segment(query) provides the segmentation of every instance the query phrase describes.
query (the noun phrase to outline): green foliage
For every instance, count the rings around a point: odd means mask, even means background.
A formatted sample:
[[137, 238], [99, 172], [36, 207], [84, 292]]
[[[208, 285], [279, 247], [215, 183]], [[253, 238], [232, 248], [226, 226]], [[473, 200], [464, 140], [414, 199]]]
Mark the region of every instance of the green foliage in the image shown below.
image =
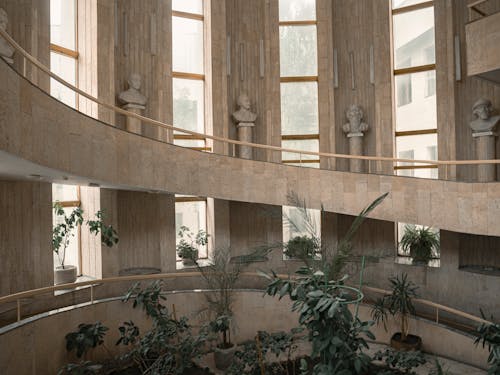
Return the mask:
[[430, 375], [451, 375], [449, 371], [445, 370], [441, 364], [436, 358], [435, 360], [434, 366], [433, 368], [429, 374]]
[[65, 336], [66, 342], [66, 349], [70, 352], [76, 349], [76, 354], [78, 358], [80, 358], [87, 353], [89, 349], [97, 347], [99, 345], [103, 344], [103, 339], [105, 335], [108, 328], [102, 325], [101, 322], [97, 322], [93, 324], [80, 324], [78, 327], [78, 331], [69, 333]]
[[99, 373], [102, 367], [101, 365], [93, 363], [89, 361], [83, 361], [77, 364], [71, 363], [64, 366], [58, 371], [58, 375], [64, 375], [68, 374], [75, 375], [93, 375]]
[[[62, 217], [62, 222], [53, 227], [52, 244], [53, 251], [57, 254], [61, 265], [64, 269], [65, 263], [66, 250], [70, 243], [71, 238], [74, 237], [74, 230], [79, 226], [83, 225], [83, 215], [84, 211], [79, 207], [75, 208], [69, 215], [66, 215], [65, 210], [58, 201], [53, 206], [54, 214], [58, 217]], [[110, 225], [106, 225], [103, 223], [104, 215], [102, 211], [98, 211], [96, 214], [96, 220], [91, 220], [87, 221], [87, 224], [91, 233], [97, 235], [101, 232], [101, 240], [106, 246], [111, 247], [119, 242], [116, 230]]]
[[112, 247], [112, 246], [117, 244], [119, 240], [117, 232], [112, 225], [105, 225], [104, 222], [105, 215], [104, 215], [103, 211], [99, 210], [96, 214], [96, 220], [91, 220], [87, 221], [87, 225], [88, 225], [91, 233], [95, 235], [101, 234], [101, 242], [108, 247]]
[[199, 230], [195, 235], [187, 226], [182, 226], [178, 232], [178, 236], [180, 237], [180, 240], [176, 247], [177, 252], [180, 258], [194, 261], [198, 259], [199, 246], [204, 246], [208, 243], [208, 239], [209, 235], [203, 230]]
[[[488, 364], [489, 364], [488, 375], [496, 375], [500, 374], [500, 323], [489, 323], [491, 324], [483, 323], [478, 329], [478, 336], [474, 343], [477, 345], [481, 343], [483, 347], [487, 346], [489, 351]], [[491, 321], [494, 321], [493, 317], [491, 317]]]
[[[313, 374], [317, 375], [344, 374], [362, 374], [367, 372], [371, 364], [371, 358], [361, 351], [369, 347], [365, 338], [375, 338], [369, 329], [374, 322], [362, 322], [357, 316], [353, 316], [349, 309], [348, 304], [359, 302], [363, 297], [359, 290], [344, 285], [345, 277], [340, 276], [350, 255], [351, 247], [350, 243], [355, 233], [368, 214], [383, 201], [387, 194], [383, 194], [362, 211], [354, 221], [346, 236], [340, 243], [335, 253], [329, 254], [324, 251], [322, 261], [301, 267], [296, 273], [298, 277], [294, 279], [282, 280], [273, 271], [271, 275], [265, 275], [271, 280], [265, 292], [272, 296], [278, 295], [280, 299], [287, 295], [293, 302], [292, 310], [299, 313], [299, 324], [307, 329], [309, 339], [312, 343], [312, 352], [311, 357], [315, 364], [313, 368]], [[303, 368], [307, 365], [302, 362]]]
[[[242, 349], [235, 352], [235, 357], [233, 362], [227, 371], [227, 375], [254, 374], [261, 374], [261, 366], [264, 366], [263, 360], [269, 352], [274, 354], [276, 359], [283, 353], [287, 355], [287, 363], [291, 363], [292, 355], [297, 350], [296, 338], [296, 334], [302, 330], [295, 328], [290, 333], [280, 332], [270, 334], [263, 331], [259, 331], [254, 341], [247, 342], [243, 344]], [[265, 373], [275, 373], [272, 371], [283, 371], [283, 366], [276, 362], [271, 365], [267, 364], [266, 367], [272, 367]]]
[[306, 262], [314, 258], [319, 251], [320, 247], [319, 241], [316, 237], [302, 236], [295, 236], [288, 241], [285, 245], [285, 255], [290, 258], [299, 259]]
[[178, 375], [183, 374], [185, 370], [193, 366], [193, 359], [199, 356], [207, 338], [206, 330], [201, 330], [200, 334], [194, 335], [186, 317], [181, 317], [178, 321], [162, 303], [165, 299], [161, 294], [162, 283], [157, 281], [142, 290], [139, 283], [130, 288], [124, 297], [124, 301], [133, 301], [133, 308], [141, 308], [153, 321], [153, 327], [143, 337], [139, 337], [139, 331], [132, 322], [125, 323], [125, 326], [119, 328], [123, 339], [119, 340], [116, 344], [132, 345], [132, 349], [123, 358], [131, 360], [138, 365], [143, 374], [159, 375], [164, 374], [173, 374]]
[[417, 291], [418, 287], [413, 282], [408, 280], [408, 275], [404, 273], [399, 276], [389, 278], [392, 290], [391, 294], [384, 296], [376, 301], [376, 302], [372, 307], [371, 316], [376, 324], [382, 323], [387, 331], [386, 325], [388, 312], [393, 316], [399, 316], [401, 325], [401, 338], [404, 342], [409, 332], [409, 316], [415, 314], [415, 310], [412, 299], [418, 297]]
[[417, 367], [426, 363], [426, 360], [423, 354], [419, 351], [399, 351], [392, 349], [387, 349], [384, 351], [378, 351], [374, 356], [374, 360], [383, 361], [390, 370], [395, 372], [387, 372], [390, 373], [399, 373], [395, 371], [401, 372], [404, 374], [410, 374], [412, 375], [417, 374], [411, 370]]
[[64, 269], [65, 261], [66, 250], [70, 243], [71, 238], [74, 237], [74, 229], [83, 223], [83, 210], [78, 207], [73, 210], [70, 215], [66, 215], [63, 207], [57, 201], [53, 206], [54, 214], [59, 217], [62, 217], [62, 222], [53, 227], [52, 240], [52, 246], [53, 250], [58, 256], [60, 264]]
[[439, 233], [434, 231], [429, 227], [418, 227], [414, 225], [405, 225], [404, 229], [404, 233], [400, 241], [400, 245], [402, 250], [409, 253], [414, 263], [423, 263], [427, 264], [432, 258], [432, 254], [433, 250], [439, 253], [440, 246]]

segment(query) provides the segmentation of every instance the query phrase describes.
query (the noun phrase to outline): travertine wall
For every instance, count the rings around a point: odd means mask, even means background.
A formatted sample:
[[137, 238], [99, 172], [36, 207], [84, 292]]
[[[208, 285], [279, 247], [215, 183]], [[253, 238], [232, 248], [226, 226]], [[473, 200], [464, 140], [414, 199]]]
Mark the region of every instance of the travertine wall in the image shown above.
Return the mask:
[[0, 210], [2, 214], [0, 220], [0, 295], [6, 295], [18, 292], [53, 285], [53, 257], [51, 237], [52, 229], [52, 191], [51, 184], [40, 182], [28, 182], [0, 181]]
[[[48, 0], [0, 0], [0, 8], [5, 9], [8, 14], [9, 20], [7, 31], [18, 43], [22, 47], [29, 53], [36, 57], [46, 66], [50, 66], [50, 54], [49, 50], [50, 38], [50, 29], [49, 25], [50, 17], [50, 9]], [[14, 56], [14, 67], [21, 72], [33, 82], [46, 90], [49, 90], [49, 79], [44, 73], [40, 73], [39, 70], [28, 63], [24, 64], [24, 58], [16, 53]]]

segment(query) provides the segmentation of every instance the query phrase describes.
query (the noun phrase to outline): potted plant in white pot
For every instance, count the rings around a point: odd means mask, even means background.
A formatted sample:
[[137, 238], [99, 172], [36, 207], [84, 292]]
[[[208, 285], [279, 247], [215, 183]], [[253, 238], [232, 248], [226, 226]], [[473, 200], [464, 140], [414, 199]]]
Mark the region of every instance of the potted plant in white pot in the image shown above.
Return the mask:
[[199, 247], [207, 245], [209, 235], [203, 230], [199, 230], [196, 236], [187, 226], [181, 226], [179, 232], [178, 230], [178, 235], [180, 239], [176, 247], [177, 252], [178, 256], [182, 259], [183, 265], [188, 266], [194, 266], [199, 257]]
[[405, 225], [404, 229], [404, 233], [400, 241], [400, 245], [402, 250], [409, 253], [412, 259], [412, 263], [419, 265], [427, 265], [433, 256], [433, 250], [439, 252], [440, 245], [439, 232], [434, 231], [429, 227], [410, 225]]
[[[53, 250], [57, 255], [59, 262], [59, 266], [56, 266], [54, 272], [54, 281], [55, 285], [70, 283], [75, 282], [77, 277], [77, 267], [74, 265], [68, 265], [65, 263], [66, 257], [66, 251], [70, 243], [71, 239], [75, 235], [74, 231], [78, 226], [82, 226], [84, 222], [83, 215], [83, 210], [79, 207], [75, 208], [68, 216], [59, 202], [55, 202], [53, 207], [55, 215], [62, 218], [63, 221], [53, 227], [52, 238], [52, 244]], [[118, 242], [118, 238], [116, 230], [110, 225], [105, 225], [103, 222], [104, 216], [102, 211], [97, 211], [95, 220], [89, 220], [86, 222], [91, 233], [95, 235], [101, 234], [101, 242], [107, 246], [111, 247]]]

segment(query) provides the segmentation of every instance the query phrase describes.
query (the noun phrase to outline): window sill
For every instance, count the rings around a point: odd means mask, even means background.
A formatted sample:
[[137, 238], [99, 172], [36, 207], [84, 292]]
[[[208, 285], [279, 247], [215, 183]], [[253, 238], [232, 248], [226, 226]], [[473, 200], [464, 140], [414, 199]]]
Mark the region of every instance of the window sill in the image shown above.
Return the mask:
[[400, 256], [396, 256], [395, 259], [395, 263], [398, 264], [412, 266], [422, 267], [439, 268], [440, 266], [440, 259], [431, 259], [427, 265], [421, 264], [413, 264], [412, 262], [412, 258], [410, 257]]
[[[100, 284], [97, 283], [92, 285], [87, 285], [74, 288], [57, 290], [54, 291], [54, 296], [59, 296], [77, 291], [79, 290], [88, 289], [92, 286], [96, 286]], [[82, 276], [77, 277], [76, 282], [82, 282], [86, 281], [97, 280], [93, 277], [84, 275], [80, 275]]]

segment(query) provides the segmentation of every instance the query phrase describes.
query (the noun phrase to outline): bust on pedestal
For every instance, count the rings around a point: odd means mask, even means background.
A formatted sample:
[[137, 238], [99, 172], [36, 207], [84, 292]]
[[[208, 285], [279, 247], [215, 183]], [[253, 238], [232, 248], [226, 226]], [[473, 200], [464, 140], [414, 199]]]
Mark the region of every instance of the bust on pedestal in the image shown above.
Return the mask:
[[[472, 131], [472, 135], [476, 142], [476, 156], [478, 160], [490, 160], [496, 158], [495, 145], [496, 142], [495, 137], [498, 135], [495, 133], [495, 129], [500, 120], [500, 116], [492, 116], [493, 108], [490, 100], [481, 98], [482, 99], [477, 100], [472, 109], [473, 119], [470, 124]], [[478, 166], [477, 173], [477, 180], [480, 182], [496, 181], [496, 164], [483, 164]]]
[[[232, 115], [237, 127], [238, 131], [238, 139], [239, 141], [251, 143], [252, 141], [252, 136], [253, 128], [255, 125], [255, 121], [257, 117], [257, 114], [251, 111], [251, 103], [249, 97], [245, 94], [241, 94], [238, 99], [238, 103], [239, 109], [235, 112]], [[241, 158], [252, 159], [253, 155], [252, 147], [248, 146], [240, 145], [238, 149], [238, 156]]]
[[[364, 134], [369, 128], [368, 124], [362, 122], [363, 116], [363, 112], [360, 106], [356, 105], [351, 105], [346, 112], [346, 116], [348, 120], [348, 123], [344, 124], [342, 128], [345, 134], [346, 133], [349, 140], [349, 155], [363, 155], [363, 138]], [[350, 159], [350, 172], [363, 172], [363, 160], [355, 159]]]
[[[13, 62], [12, 56], [13, 56], [15, 50], [14, 49], [5, 39], [0, 36], [0, 57], [2, 57], [7, 63], [12, 64]], [[8, 23], [8, 16], [6, 11], [2, 8], [0, 8], [0, 29], [6, 32]]]
[[[147, 98], [139, 91], [141, 87], [141, 75], [134, 73], [130, 75], [128, 81], [129, 89], [120, 93], [118, 97], [120, 103], [125, 104], [121, 107], [126, 110], [136, 114], [141, 115], [144, 109], [147, 102]], [[126, 127], [127, 131], [133, 132], [141, 135], [141, 121], [135, 118], [127, 116], [126, 121]]]

